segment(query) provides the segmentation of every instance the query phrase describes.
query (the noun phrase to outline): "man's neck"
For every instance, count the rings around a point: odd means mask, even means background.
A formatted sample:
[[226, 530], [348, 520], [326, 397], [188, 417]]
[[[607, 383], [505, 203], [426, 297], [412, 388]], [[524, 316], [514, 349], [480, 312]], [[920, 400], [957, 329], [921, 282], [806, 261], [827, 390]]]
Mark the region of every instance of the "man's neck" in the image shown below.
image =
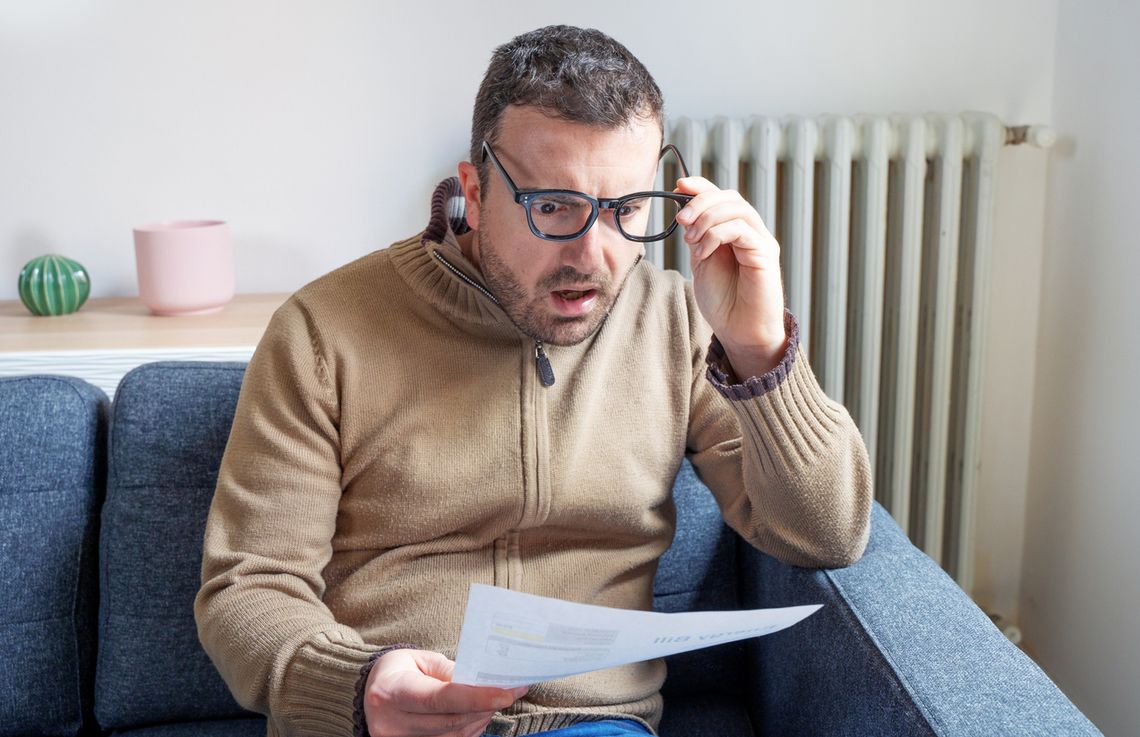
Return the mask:
[[470, 230], [467, 232], [456, 236], [459, 245], [462, 253], [469, 262], [477, 268], [479, 268], [479, 264], [475, 252], [475, 243], [476, 231]]

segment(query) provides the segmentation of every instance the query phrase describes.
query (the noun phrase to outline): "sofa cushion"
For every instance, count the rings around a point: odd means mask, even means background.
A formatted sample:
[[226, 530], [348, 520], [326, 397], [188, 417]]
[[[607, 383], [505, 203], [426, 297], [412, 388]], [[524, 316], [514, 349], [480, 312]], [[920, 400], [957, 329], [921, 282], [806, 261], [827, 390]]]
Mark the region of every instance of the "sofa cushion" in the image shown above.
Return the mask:
[[703, 694], [696, 697], [678, 694], [665, 698], [663, 715], [659, 728], [660, 737], [751, 737], [756, 733], [749, 713], [743, 702], [739, 698], [710, 694]]
[[90, 713], [94, 644], [94, 611], [98, 507], [102, 491], [107, 397], [100, 390], [80, 380], [60, 377], [34, 376], [0, 378], [0, 592], [0, 714], [0, 735], [75, 735]]
[[192, 606], [198, 588], [204, 527], [244, 371], [244, 364], [205, 364], [168, 362], [143, 365], [127, 374], [118, 387], [111, 414], [108, 489], [102, 517], [99, 641], [95, 715], [105, 729], [122, 729], [158, 723], [249, 716], [234, 700], [199, 643]]

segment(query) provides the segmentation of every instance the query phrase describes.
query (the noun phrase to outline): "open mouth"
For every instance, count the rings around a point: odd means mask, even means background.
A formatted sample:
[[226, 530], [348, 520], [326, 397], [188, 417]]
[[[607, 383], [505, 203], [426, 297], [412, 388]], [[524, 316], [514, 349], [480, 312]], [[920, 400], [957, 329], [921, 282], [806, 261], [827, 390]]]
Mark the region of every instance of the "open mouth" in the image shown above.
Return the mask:
[[594, 294], [595, 289], [578, 291], [572, 290], [563, 290], [556, 292], [559, 296], [568, 301], [574, 301], [583, 299]]
[[556, 310], [564, 317], [573, 318], [588, 315], [595, 304], [599, 292], [595, 289], [586, 289], [584, 290], [557, 290], [550, 293]]

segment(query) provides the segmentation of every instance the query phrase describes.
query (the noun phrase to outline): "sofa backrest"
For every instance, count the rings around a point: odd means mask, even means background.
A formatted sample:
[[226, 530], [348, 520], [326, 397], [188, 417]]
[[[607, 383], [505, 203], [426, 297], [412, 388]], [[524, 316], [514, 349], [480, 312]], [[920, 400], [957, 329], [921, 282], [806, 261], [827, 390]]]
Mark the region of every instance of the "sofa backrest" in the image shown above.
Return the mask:
[[0, 735], [74, 735], [90, 717], [94, 646], [95, 564], [98, 528], [98, 509], [102, 493], [107, 397], [98, 389], [79, 380], [61, 377], [0, 377], [0, 592]]
[[244, 363], [166, 363], [144, 364], [124, 376], [115, 395], [110, 425], [108, 487], [102, 515], [98, 662], [96, 686], [96, 714], [101, 727], [114, 730], [145, 724], [249, 715], [234, 700], [199, 643], [192, 605], [199, 586], [201, 553], [205, 523], [244, 371]]

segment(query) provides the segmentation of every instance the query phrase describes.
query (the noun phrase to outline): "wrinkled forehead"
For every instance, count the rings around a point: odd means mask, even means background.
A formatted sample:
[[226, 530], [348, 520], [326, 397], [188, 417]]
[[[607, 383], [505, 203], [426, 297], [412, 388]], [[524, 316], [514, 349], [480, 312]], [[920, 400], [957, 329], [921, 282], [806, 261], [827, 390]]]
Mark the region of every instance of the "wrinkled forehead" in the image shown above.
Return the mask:
[[511, 107], [504, 111], [493, 147], [518, 187], [526, 189], [541, 188], [572, 189], [596, 196], [615, 196], [651, 188], [656, 174], [662, 142], [661, 123], [654, 118], [636, 118], [617, 128], [606, 128], [549, 117], [537, 109]]

